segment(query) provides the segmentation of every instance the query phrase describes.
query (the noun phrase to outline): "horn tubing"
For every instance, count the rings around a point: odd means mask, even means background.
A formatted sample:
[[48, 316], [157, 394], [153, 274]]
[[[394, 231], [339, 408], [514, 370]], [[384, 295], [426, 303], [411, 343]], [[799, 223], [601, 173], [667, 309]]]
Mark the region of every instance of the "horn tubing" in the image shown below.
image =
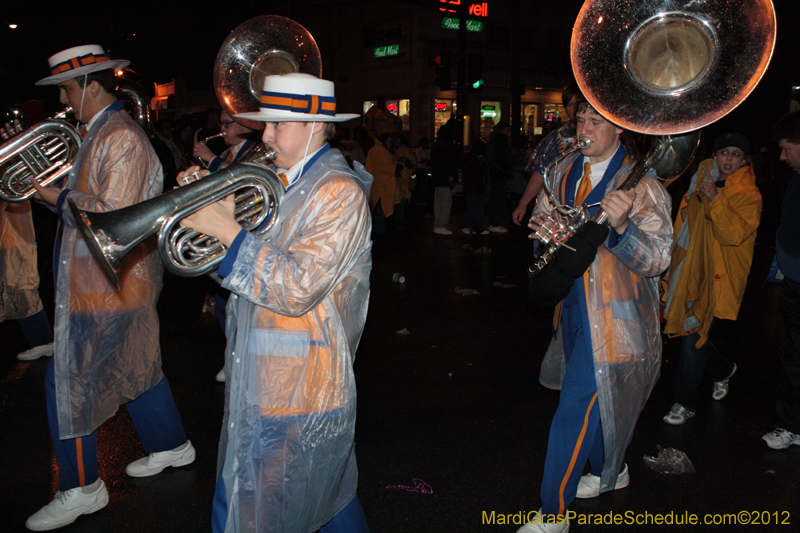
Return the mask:
[[263, 235], [274, 227], [278, 220], [278, 207], [283, 194], [283, 186], [274, 172], [264, 167], [249, 163], [239, 163], [225, 168], [204, 178], [140, 203], [114, 211], [104, 212], [89, 212], [82, 210], [68, 197], [68, 203], [78, 228], [89, 246], [90, 250], [111, 282], [119, 289], [119, 268], [125, 256], [140, 243], [153, 234], [159, 233], [159, 247], [167, 268], [178, 275], [189, 276], [199, 275], [213, 268], [222, 258], [206, 266], [203, 271], [185, 269], [173, 261], [165, 247], [169, 240], [169, 231], [176, 230], [181, 219], [244, 186], [257, 186], [271, 198], [270, 203], [265, 200], [264, 205], [273, 206], [271, 219], [268, 225], [258, 231], [257, 235]]

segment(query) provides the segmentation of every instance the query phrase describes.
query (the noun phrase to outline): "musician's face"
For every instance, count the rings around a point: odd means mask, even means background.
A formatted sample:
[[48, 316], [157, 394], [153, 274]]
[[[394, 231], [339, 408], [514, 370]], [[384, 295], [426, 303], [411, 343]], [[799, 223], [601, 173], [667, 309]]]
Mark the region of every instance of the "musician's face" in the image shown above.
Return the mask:
[[80, 118], [82, 114], [81, 112], [83, 87], [79, 85], [76, 79], [71, 79], [62, 82], [57, 85], [59, 89], [59, 100], [61, 104], [72, 107], [76, 118]]
[[[266, 122], [262, 140], [276, 155], [274, 162], [277, 167], [284, 169], [289, 169], [303, 159], [311, 134], [320, 132], [325, 125], [322, 123], [298, 122]], [[312, 140], [308, 150], [309, 155], [321, 147], [324, 141]]]
[[786, 139], [779, 140], [779, 146], [781, 150], [780, 156], [780, 160], [785, 161], [796, 172], [800, 173], [800, 144], [793, 143]]
[[248, 138], [253, 131], [234, 121], [230, 116], [222, 112], [219, 123], [221, 132], [225, 133], [224, 139], [227, 145], [234, 146], [240, 143]]
[[577, 134], [578, 138], [586, 137], [591, 140], [591, 147], [581, 151], [584, 156], [589, 157], [592, 163], [599, 163], [608, 159], [613, 155], [617, 148], [622, 130], [609, 122], [600, 115], [590, 110], [577, 113]]
[[745, 154], [741, 149], [732, 146], [718, 150], [713, 157], [719, 167], [720, 173], [720, 179], [725, 179], [742, 167], [745, 161]]

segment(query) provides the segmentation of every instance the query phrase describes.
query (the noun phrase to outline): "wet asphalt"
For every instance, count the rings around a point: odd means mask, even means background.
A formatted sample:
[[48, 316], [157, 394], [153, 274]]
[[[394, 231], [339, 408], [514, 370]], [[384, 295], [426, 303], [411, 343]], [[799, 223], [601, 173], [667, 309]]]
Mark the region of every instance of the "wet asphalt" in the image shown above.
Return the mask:
[[[391, 232], [374, 244], [368, 321], [354, 362], [358, 388], [357, 456], [359, 467], [359, 495], [372, 532], [514, 532], [521, 516], [536, 509], [550, 423], [559, 395], [538, 385], [539, 364], [549, 341], [552, 311], [532, 309], [525, 300], [525, 271], [531, 261], [531, 245], [524, 228], [512, 227], [508, 234], [464, 235], [458, 229], [464, 198], [455, 197], [450, 236], [433, 235], [431, 218], [425, 207], [412, 208], [405, 233]], [[626, 456], [631, 478], [629, 488], [574, 503], [571, 532], [652, 531], [800, 531], [800, 447], [772, 451], [759, 437], [773, 428], [774, 383], [777, 367], [777, 304], [780, 287], [763, 283], [774, 251], [767, 235], [758, 242], [750, 280], [738, 322], [721, 322], [716, 333], [718, 346], [740, 366], [724, 401], [712, 401], [710, 378], [703, 381], [698, 414], [683, 426], [673, 427], [660, 420], [672, 405], [669, 388], [680, 342], [665, 338], [662, 376], [643, 411]], [[137, 480], [124, 475], [124, 466], [144, 453], [125, 408], [99, 429], [99, 468], [110, 494], [110, 505], [95, 514], [81, 517], [62, 532], [208, 532], [225, 387], [213, 379], [223, 364], [224, 337], [210, 314], [201, 312], [209, 280], [168, 277], [159, 303], [164, 368], [189, 436], [198, 452], [195, 464]], [[50, 500], [57, 489], [57, 469], [46, 421], [43, 385], [46, 359], [20, 364], [14, 354], [28, 348], [15, 321], [0, 322], [0, 500], [3, 531], [23, 531], [26, 518]], [[659, 446], [684, 451], [697, 472], [675, 476], [650, 470], [642, 457], [657, 455]], [[658, 516], [677, 523], [691, 516], [721, 522], [735, 515], [752, 523], [747, 527], [724, 525], [655, 525]], [[395, 272], [407, 278], [403, 284], [392, 281]], [[623, 524], [607, 524], [616, 516]]]

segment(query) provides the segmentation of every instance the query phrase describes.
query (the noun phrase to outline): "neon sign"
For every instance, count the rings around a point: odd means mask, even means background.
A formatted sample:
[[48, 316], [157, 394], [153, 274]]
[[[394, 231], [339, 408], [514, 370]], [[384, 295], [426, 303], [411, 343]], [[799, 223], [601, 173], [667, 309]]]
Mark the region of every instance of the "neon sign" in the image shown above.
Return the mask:
[[448, 104], [446, 103], [435, 103], [435, 111], [438, 112], [446, 112], [448, 108]]
[[[488, 17], [488, 2], [470, 4], [468, 11], [469, 16], [482, 17]], [[440, 6], [439, 11], [446, 13], [457, 13], [458, 10], [454, 8], [461, 5], [461, 0], [440, 0], [440, 4], [445, 4], [452, 7], [446, 7]]]

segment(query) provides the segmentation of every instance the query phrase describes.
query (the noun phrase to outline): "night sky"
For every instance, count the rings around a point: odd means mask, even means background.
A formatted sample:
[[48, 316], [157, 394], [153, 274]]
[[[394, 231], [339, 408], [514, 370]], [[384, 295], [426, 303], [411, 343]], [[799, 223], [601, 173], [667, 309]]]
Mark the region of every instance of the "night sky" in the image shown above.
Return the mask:
[[[49, 112], [60, 109], [53, 87], [34, 87], [34, 82], [48, 75], [46, 59], [52, 54], [69, 47], [94, 43], [101, 44], [110, 52], [112, 59], [130, 59], [133, 76], [152, 94], [153, 82], [164, 83], [174, 78], [184, 78], [191, 90], [212, 89], [211, 80], [212, 67], [218, 50], [227, 34], [242, 22], [259, 15], [278, 14], [292, 18], [314, 31], [303, 19], [308, 9], [327, 9], [334, 3], [329, 0], [297, 0], [290, 2], [240, 2], [234, 5], [216, 4], [216, 9], [209, 9], [196, 2], [46, 2], [5, 0], [0, 8], [0, 112], [4, 112], [26, 100], [33, 98], [44, 100]], [[776, 0], [775, 5], [778, 23], [777, 44], [771, 65], [759, 86], [742, 106], [722, 121], [734, 127], [741, 123], [767, 136], [770, 124], [788, 109], [791, 85], [800, 85], [798, 57], [800, 50], [800, 3], [795, 0]], [[580, 6], [580, 1], [565, 1], [565, 17], [574, 18]], [[342, 2], [357, 14], [359, 6], [373, 0], [347, 0]], [[8, 29], [9, 21], [20, 25], [16, 30]]]

